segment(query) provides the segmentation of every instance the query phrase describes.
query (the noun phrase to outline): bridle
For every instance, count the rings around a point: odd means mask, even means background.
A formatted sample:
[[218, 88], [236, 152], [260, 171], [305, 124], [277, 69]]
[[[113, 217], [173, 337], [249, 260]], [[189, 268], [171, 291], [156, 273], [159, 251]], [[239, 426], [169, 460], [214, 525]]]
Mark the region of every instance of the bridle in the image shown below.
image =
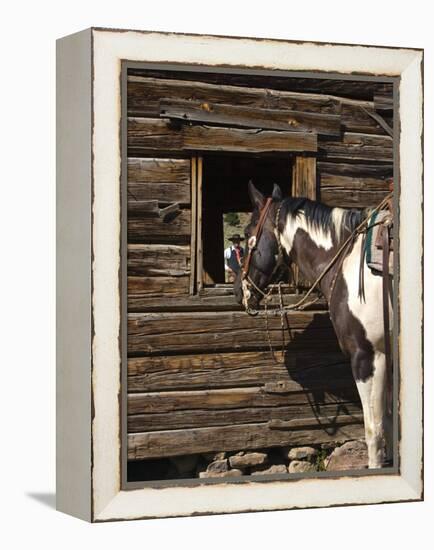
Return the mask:
[[[251, 294], [251, 288], [255, 289], [263, 298], [267, 298], [270, 292], [266, 293], [258, 287], [250, 277], [249, 272], [252, 257], [253, 253], [257, 247], [264, 227], [267, 216], [273, 201], [272, 197], [267, 198], [264, 206], [260, 213], [259, 218], [252, 235], [248, 240], [248, 253], [242, 267], [241, 274], [241, 283], [243, 295], [243, 304], [247, 313], [251, 315], [257, 315], [258, 312], [249, 308], [248, 304]], [[274, 269], [270, 277], [271, 279], [279, 266], [283, 256], [282, 248], [278, 231], [278, 221], [282, 204], [280, 204], [278, 209], [277, 209], [275, 221], [275, 234], [278, 245], [279, 255]]]

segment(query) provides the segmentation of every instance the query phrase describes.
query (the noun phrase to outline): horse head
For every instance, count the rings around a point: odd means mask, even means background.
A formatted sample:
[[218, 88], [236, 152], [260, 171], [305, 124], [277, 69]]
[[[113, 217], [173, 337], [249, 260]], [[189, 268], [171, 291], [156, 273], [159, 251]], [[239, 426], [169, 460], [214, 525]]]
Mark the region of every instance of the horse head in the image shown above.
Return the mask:
[[265, 294], [265, 289], [272, 279], [278, 265], [279, 257], [279, 246], [276, 234], [276, 218], [282, 198], [282, 193], [278, 185], [274, 185], [272, 196], [267, 199], [250, 181], [248, 187], [249, 195], [253, 205], [253, 209], [250, 221], [245, 230], [245, 235], [248, 249], [243, 261], [243, 265], [234, 282], [234, 293], [238, 302], [248, 310], [256, 308]]

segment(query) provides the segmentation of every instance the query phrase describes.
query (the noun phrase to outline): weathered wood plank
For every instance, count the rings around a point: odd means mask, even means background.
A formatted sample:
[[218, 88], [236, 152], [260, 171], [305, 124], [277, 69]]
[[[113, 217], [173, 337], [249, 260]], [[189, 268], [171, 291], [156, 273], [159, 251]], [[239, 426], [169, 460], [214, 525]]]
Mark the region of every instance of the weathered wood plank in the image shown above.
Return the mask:
[[317, 148], [317, 141], [316, 134], [299, 132], [285, 132], [227, 128], [221, 127], [191, 126], [182, 125], [177, 127], [172, 125], [169, 121], [158, 119], [128, 118], [128, 147], [136, 153], [147, 154], [157, 151], [173, 152], [192, 151], [218, 151], [252, 153], [263, 153], [301, 151], [315, 152]]
[[151, 200], [141, 201], [134, 199], [128, 199], [128, 216], [135, 217], [146, 217], [157, 218], [155, 217], [165, 218], [166, 216], [173, 215], [180, 210], [180, 205], [176, 202], [166, 206], [162, 207], [160, 202], [156, 200]]
[[152, 183], [156, 184], [160, 183], [171, 184], [169, 183], [182, 184], [189, 187], [190, 181], [190, 159], [151, 158], [136, 158], [130, 157], [127, 162], [128, 166], [128, 181], [132, 183]]
[[282, 77], [266, 75], [252, 75], [252, 74], [199, 72], [152, 70], [129, 69], [128, 74], [142, 77], [181, 79], [185, 81], [204, 82], [212, 84], [240, 86], [246, 87], [271, 88], [285, 91], [321, 94], [326, 94], [359, 100], [370, 100], [375, 94], [392, 95], [394, 85], [390, 82], [361, 81], [321, 78]]
[[167, 299], [173, 295], [187, 295], [189, 286], [189, 276], [170, 276], [144, 277], [128, 276], [128, 294], [135, 295], [158, 296], [163, 299]]
[[365, 178], [365, 177], [382, 178], [390, 178], [393, 174], [393, 164], [390, 163], [386, 164], [365, 164], [336, 162], [331, 162], [317, 161], [317, 167], [318, 171], [321, 175], [325, 174], [330, 175], [338, 175]]
[[[318, 393], [316, 403], [333, 403], [343, 401], [357, 401], [357, 389], [351, 376], [345, 376], [341, 379], [330, 381], [324, 380], [325, 374], [317, 368], [315, 376], [304, 385], [294, 381], [286, 381], [285, 386], [286, 392], [282, 393], [266, 391], [267, 386], [205, 390], [194, 390], [142, 393], [133, 393], [128, 395], [128, 415], [159, 413], [170, 413], [177, 411], [205, 410], [210, 411], [245, 408], [255, 408], [287, 406], [295, 404], [309, 404], [309, 394]], [[338, 372], [342, 373], [342, 369], [330, 367], [332, 377]], [[171, 426], [169, 421], [166, 430]]]
[[312, 157], [308, 157], [296, 156], [293, 165], [293, 196], [310, 198], [312, 200], [317, 200], [317, 185], [316, 162], [316, 158]]
[[128, 183], [128, 209], [131, 214], [135, 209], [134, 202], [157, 200], [159, 204], [168, 204], [176, 202], [185, 205], [190, 204], [190, 185], [183, 183]]
[[190, 246], [186, 245], [169, 245], [147, 244], [128, 244], [127, 259], [128, 275], [133, 276], [146, 276], [150, 277], [161, 276], [173, 276], [177, 277], [190, 274]]
[[[342, 128], [343, 132], [387, 135], [387, 133], [384, 129], [375, 119], [370, 116], [367, 111], [373, 111], [374, 109], [372, 102], [348, 103], [343, 102], [342, 107]], [[388, 116], [387, 120], [392, 126], [394, 121]]]
[[187, 244], [190, 240], [191, 225], [190, 214], [190, 210], [182, 210], [174, 216], [163, 218], [149, 218], [145, 217], [135, 218], [130, 217], [128, 220], [128, 241], [131, 243], [178, 243]]
[[337, 175], [323, 173], [320, 176], [320, 183], [321, 191], [331, 190], [341, 191], [350, 190], [373, 191], [381, 191], [386, 193], [389, 192], [389, 180], [385, 178], [356, 177]]
[[393, 162], [393, 139], [389, 136], [350, 133], [346, 132], [340, 141], [328, 140], [323, 139], [319, 143], [318, 148], [319, 156], [329, 159], [340, 159], [359, 160]]
[[377, 94], [379, 93], [373, 95], [374, 102], [374, 106], [375, 110], [386, 111], [393, 111], [393, 94]]
[[260, 422], [267, 422], [271, 420], [288, 421], [310, 417], [313, 412], [313, 407], [322, 424], [327, 423], [341, 415], [358, 415], [361, 411], [361, 404], [356, 402], [343, 402], [328, 404], [315, 403], [293, 404], [286, 406], [279, 406], [259, 408], [219, 409], [211, 411], [198, 409], [194, 410], [184, 410], [167, 413], [161, 413], [139, 414], [128, 417], [128, 433], [148, 432], [168, 429], [173, 430], [239, 424], [246, 424]]
[[[241, 312], [203, 312], [199, 313], [145, 313], [141, 314], [131, 313], [128, 320], [128, 353], [133, 354], [150, 354], [171, 352], [216, 351], [258, 349], [268, 349], [268, 341], [265, 325], [265, 317], [263, 313], [253, 318]], [[316, 349], [323, 351], [337, 351], [337, 341], [327, 312], [305, 311], [301, 312], [288, 312], [288, 326], [284, 336], [290, 350], [300, 349], [315, 342]], [[273, 346], [282, 346], [282, 334], [279, 316], [269, 316], [269, 336]]]
[[289, 381], [296, 379], [300, 383], [321, 373], [325, 377], [326, 385], [333, 382], [332, 377], [341, 379], [352, 377], [348, 364], [340, 352], [318, 353], [302, 350], [286, 354], [285, 362], [281, 363], [282, 355], [280, 350], [276, 350], [274, 354], [278, 362], [274, 361], [270, 351], [266, 351], [202, 354], [170, 355], [128, 358], [128, 393], [153, 391], [210, 389], [253, 386], [272, 382]]
[[[128, 296], [128, 307], [130, 312], [151, 312], [172, 311], [176, 312], [187, 311], [244, 311], [244, 307], [237, 303], [233, 293], [217, 295], [209, 294], [192, 295], [188, 298], [180, 297], [172, 297], [169, 303], [159, 298], [140, 296]], [[294, 303], [300, 299], [301, 295], [294, 294], [285, 296], [284, 301], [285, 305]], [[322, 310], [326, 308], [326, 303], [320, 300], [308, 309]], [[271, 300], [270, 305], [277, 306], [279, 297], [275, 296]]]
[[288, 92], [263, 88], [257, 88], [210, 84], [202, 82], [140, 77], [141, 76], [128, 76], [128, 116], [145, 116], [150, 117], [159, 116], [159, 105], [160, 99], [170, 97], [187, 100], [207, 101], [212, 103], [241, 105], [261, 108], [284, 109], [317, 113], [340, 114], [341, 106], [339, 99], [318, 94], [308, 94], [296, 92]]
[[374, 207], [380, 203], [390, 191], [379, 190], [347, 189], [342, 189], [331, 187], [327, 188], [321, 189], [321, 202], [333, 207], [354, 208]]
[[362, 110], [362, 107], [369, 109], [375, 109], [374, 101], [344, 98], [324, 93], [306, 93], [306, 89], [295, 92], [281, 91], [269, 88], [257, 88], [244, 86], [220, 85], [177, 80], [137, 77], [130, 76], [128, 86], [128, 112], [129, 116], [159, 117], [159, 101], [163, 98], [175, 98], [182, 100], [205, 102], [216, 104], [230, 104], [244, 107], [280, 110], [287, 110], [300, 111], [306, 113], [316, 113], [337, 115], [342, 114], [342, 128], [346, 131], [379, 134], [385, 134], [384, 130]]
[[318, 444], [332, 442], [342, 442], [364, 436], [362, 417], [349, 415], [340, 417], [324, 426], [320, 427], [316, 418], [302, 419], [295, 419], [292, 424], [293, 429], [270, 429], [267, 423], [245, 424], [183, 430], [172, 430], [132, 434], [128, 434], [128, 459], [135, 460], [157, 457], [182, 455], [214, 451], [248, 449], [277, 446]]
[[308, 113], [297, 111], [272, 109], [226, 104], [222, 104], [189, 100], [182, 100], [171, 98], [165, 98], [160, 101], [160, 116], [165, 118], [221, 125], [273, 130], [312, 132], [324, 135], [340, 136], [340, 115], [316, 113]]

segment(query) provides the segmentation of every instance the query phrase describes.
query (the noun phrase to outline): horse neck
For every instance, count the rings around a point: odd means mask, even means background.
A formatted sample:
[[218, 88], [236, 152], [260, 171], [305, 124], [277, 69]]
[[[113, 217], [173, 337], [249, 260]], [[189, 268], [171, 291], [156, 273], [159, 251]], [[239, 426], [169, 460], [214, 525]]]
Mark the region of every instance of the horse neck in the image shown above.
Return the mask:
[[[299, 228], [294, 235], [290, 255], [290, 259], [297, 265], [302, 276], [312, 283], [322, 274], [324, 269], [336, 254], [343, 239], [339, 242], [336, 242], [332, 235], [323, 234], [322, 236], [319, 232], [310, 233], [305, 229]], [[333, 266], [327, 273], [321, 281], [320, 286], [321, 290], [328, 300], [329, 297], [331, 284], [337, 266]], [[284, 241], [284, 234], [282, 234], [282, 241]]]

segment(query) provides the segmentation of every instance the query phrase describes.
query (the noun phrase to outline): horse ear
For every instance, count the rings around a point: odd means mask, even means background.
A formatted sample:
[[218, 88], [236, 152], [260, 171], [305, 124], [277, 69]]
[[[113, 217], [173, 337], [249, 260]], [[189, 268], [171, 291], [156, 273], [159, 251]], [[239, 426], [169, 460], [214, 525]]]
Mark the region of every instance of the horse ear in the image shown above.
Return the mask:
[[277, 202], [278, 202], [282, 200], [282, 192], [280, 187], [276, 184], [274, 184], [272, 195], [272, 199]]
[[259, 190], [257, 190], [252, 181], [251, 179], [248, 183], [248, 190], [251, 201], [254, 207], [256, 207], [260, 209], [264, 206], [265, 200], [265, 198]]

